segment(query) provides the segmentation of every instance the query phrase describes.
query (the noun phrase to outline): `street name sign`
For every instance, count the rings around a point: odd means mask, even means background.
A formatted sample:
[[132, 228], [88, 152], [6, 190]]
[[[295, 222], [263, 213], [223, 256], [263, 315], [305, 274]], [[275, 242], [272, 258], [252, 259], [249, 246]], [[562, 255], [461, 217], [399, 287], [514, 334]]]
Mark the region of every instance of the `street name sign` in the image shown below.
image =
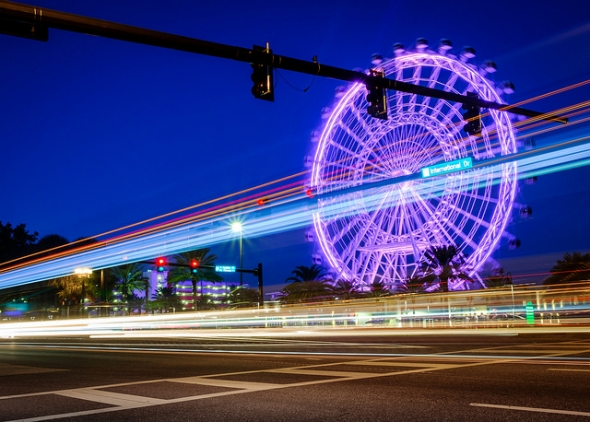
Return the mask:
[[235, 266], [225, 265], [216, 265], [215, 268], [215, 272], [236, 272], [236, 268]]
[[461, 159], [456, 160], [442, 163], [422, 168], [421, 170], [422, 178], [432, 177], [463, 170], [470, 169], [473, 165], [471, 157], [466, 157]]

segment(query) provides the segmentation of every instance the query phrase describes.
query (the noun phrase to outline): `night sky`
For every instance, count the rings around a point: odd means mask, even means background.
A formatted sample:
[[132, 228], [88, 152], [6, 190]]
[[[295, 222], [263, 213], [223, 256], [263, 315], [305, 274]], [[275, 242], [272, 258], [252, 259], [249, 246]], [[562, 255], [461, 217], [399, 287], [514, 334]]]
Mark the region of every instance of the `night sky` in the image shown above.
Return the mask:
[[[0, 35], [0, 104], [2, 148], [0, 222], [24, 223], [41, 237], [57, 233], [71, 240], [87, 237], [305, 170], [303, 159], [312, 152], [311, 132], [321, 127], [321, 109], [332, 104], [339, 81], [282, 71], [276, 75], [275, 103], [253, 99], [249, 64], [51, 29], [48, 43]], [[247, 48], [269, 42], [275, 54], [309, 60], [349, 69], [368, 69], [373, 52], [391, 56], [391, 46], [398, 41], [409, 47], [421, 36], [435, 46], [441, 38], [449, 38], [457, 51], [468, 44], [478, 52], [475, 63], [492, 58], [498, 66], [495, 81], [512, 80], [517, 91], [505, 100], [514, 103], [588, 79], [590, 72], [590, 21], [585, 0], [523, 2], [519, 1], [321, 1], [134, 1], [104, 0], [92, 2], [65, 0], [39, 0], [32, 5]], [[512, 252], [504, 245], [494, 255], [512, 273], [547, 271], [563, 251], [589, 251], [590, 169], [586, 167], [540, 177], [537, 185], [523, 185], [516, 202], [533, 206], [533, 217], [525, 221], [515, 218], [508, 230], [522, 240], [522, 248]], [[244, 242], [245, 267], [264, 261], [267, 284], [282, 283], [296, 265], [311, 265], [312, 245], [305, 243], [302, 230]], [[589, 99], [590, 88], [584, 87], [526, 105], [527, 109], [550, 111]], [[236, 264], [236, 243], [211, 248], [221, 263]], [[537, 140], [537, 144], [558, 143], [560, 130]]]

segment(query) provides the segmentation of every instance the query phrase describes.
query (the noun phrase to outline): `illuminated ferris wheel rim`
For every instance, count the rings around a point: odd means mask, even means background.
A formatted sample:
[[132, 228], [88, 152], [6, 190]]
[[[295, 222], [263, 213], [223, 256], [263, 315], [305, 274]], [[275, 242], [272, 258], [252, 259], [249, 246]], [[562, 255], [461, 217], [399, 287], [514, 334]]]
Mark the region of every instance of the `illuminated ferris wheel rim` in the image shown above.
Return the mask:
[[[442, 100], [417, 100], [417, 95], [397, 92], [390, 94], [388, 102], [392, 116], [385, 122], [362, 118], [360, 112], [365, 116], [364, 84], [353, 84], [337, 103], [327, 121], [321, 134], [312, 169], [311, 183], [320, 193], [334, 191], [351, 185], [366, 183], [363, 172], [354, 173], [356, 178], [347, 179], [347, 175], [338, 175], [332, 168], [332, 174], [326, 170], [339, 157], [343, 169], [349, 163], [344, 153], [341, 158], [334, 151], [337, 144], [342, 150], [351, 146], [342, 144], [349, 141], [334, 134], [343, 127], [369, 150], [375, 146], [379, 140], [399, 130], [403, 125], [427, 127], [430, 134], [443, 150], [450, 132], [457, 134], [459, 130], [450, 128], [450, 122], [459, 120], [461, 115], [457, 106]], [[430, 52], [408, 53], [382, 63], [383, 71], [394, 79], [436, 87], [442, 86], [447, 91], [463, 94], [468, 90], [475, 92], [484, 100], [500, 102], [500, 97], [491, 82], [486, 79], [472, 66], [449, 55], [443, 55]], [[507, 224], [510, 210], [514, 200], [516, 176], [516, 165], [512, 163], [500, 166], [500, 187], [495, 198], [488, 197], [486, 207], [493, 201], [496, 210], [491, 217], [486, 230], [477, 243], [466, 235], [462, 236], [463, 245], [459, 245], [461, 250], [472, 249], [466, 260], [472, 274], [477, 271], [490, 256]], [[345, 248], [338, 249], [335, 245], [340, 239], [330, 234], [330, 221], [322, 220], [322, 207], [326, 205], [319, 200], [318, 211], [314, 216], [314, 224], [320, 245], [330, 265], [340, 273], [350, 276], [354, 275], [355, 269], [351, 263], [355, 259], [341, 256]], [[487, 129], [496, 133], [501, 156], [513, 152], [516, 148], [511, 122], [505, 113], [490, 110], [489, 115], [494, 125]], [[425, 237], [413, 245], [413, 253], [429, 244], [449, 244], [450, 236], [435, 243]], [[446, 152], [437, 156], [445, 161], [467, 156], [464, 151], [454, 151], [447, 146]], [[365, 131], [359, 135], [345, 119], [351, 114], [355, 115], [355, 125], [364, 125]], [[357, 161], [367, 160], [370, 151], [362, 151], [365, 155], [354, 149]], [[415, 173], [418, 169], [414, 167], [411, 171], [407, 168], [397, 168], [397, 175]], [[389, 246], [385, 244], [370, 246], [375, 250], [385, 251]], [[446, 80], [437, 80], [442, 72], [452, 76]], [[408, 69], [415, 69], [411, 77], [403, 76]], [[432, 162], [437, 155], [433, 153], [425, 162]], [[360, 246], [354, 251], [369, 250], [367, 246]], [[481, 225], [486, 225], [482, 217], [478, 217]], [[418, 257], [414, 257], [413, 267], [417, 265]], [[465, 87], [459, 90], [457, 80]], [[460, 180], [460, 176], [454, 176], [455, 181]], [[382, 264], [372, 262], [373, 267]], [[432, 72], [423, 72], [428, 67]], [[405, 158], [411, 155], [406, 151]], [[421, 242], [420, 248], [415, 245]]]

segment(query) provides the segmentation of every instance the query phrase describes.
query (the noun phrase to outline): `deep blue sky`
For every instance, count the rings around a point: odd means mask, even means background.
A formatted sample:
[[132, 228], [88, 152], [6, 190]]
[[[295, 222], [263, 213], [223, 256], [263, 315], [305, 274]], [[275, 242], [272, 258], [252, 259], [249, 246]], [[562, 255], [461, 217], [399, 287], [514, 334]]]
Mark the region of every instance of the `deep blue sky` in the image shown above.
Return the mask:
[[[311, 151], [310, 133], [321, 126], [321, 108], [331, 105], [338, 81], [284, 72], [278, 78], [274, 104], [254, 99], [251, 94], [250, 68], [248, 64], [50, 29], [50, 40], [46, 43], [0, 35], [0, 100], [2, 160], [0, 167], [0, 222], [24, 223], [41, 236], [56, 233], [72, 240], [93, 235], [303, 170], [303, 157]], [[442, 38], [449, 38], [457, 49], [470, 44], [479, 53], [476, 62], [493, 59], [499, 67], [494, 79], [514, 81], [516, 92], [506, 101], [515, 102], [584, 80], [590, 75], [590, 21], [585, 0], [523, 2], [423, 1], [251, 1], [105, 0], [89, 2], [66, 0], [41, 0], [28, 4], [243, 47], [269, 42], [275, 54], [309, 60], [315, 55], [320, 62], [349, 69], [369, 67], [371, 53], [389, 54], [395, 41], [411, 46], [418, 37], [425, 37], [434, 45]], [[534, 207], [534, 219], [516, 222], [508, 229], [522, 239], [523, 245], [516, 253], [502, 247], [495, 256], [509, 261], [513, 257], [589, 250], [590, 170], [583, 169], [541, 177], [536, 185], [523, 187], [517, 200]], [[245, 267], [265, 261], [268, 283], [282, 283], [296, 265], [311, 265], [310, 248], [299, 231], [245, 244]], [[580, 89], [528, 106], [544, 112], [588, 99], [589, 89]], [[235, 258], [235, 248], [212, 249], [225, 262]], [[543, 262], [547, 270], [555, 261], [552, 256]]]

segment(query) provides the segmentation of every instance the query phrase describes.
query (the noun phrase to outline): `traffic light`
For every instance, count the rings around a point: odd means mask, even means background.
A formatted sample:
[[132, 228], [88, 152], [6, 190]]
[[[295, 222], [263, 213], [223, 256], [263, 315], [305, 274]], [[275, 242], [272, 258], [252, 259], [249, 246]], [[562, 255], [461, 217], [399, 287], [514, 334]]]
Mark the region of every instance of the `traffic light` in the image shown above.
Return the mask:
[[[387, 120], [387, 100], [386, 89], [375, 85], [372, 81], [368, 81], [366, 87], [367, 91], [368, 91], [366, 99], [369, 104], [367, 111], [370, 116], [384, 120]], [[370, 71], [370, 75], [375, 78], [384, 78], [384, 72], [379, 70], [371, 69]]]
[[165, 267], [166, 263], [166, 259], [162, 257], [155, 259], [157, 272], [163, 272], [167, 269]]
[[189, 264], [190, 265], [191, 273], [195, 274], [198, 273], [199, 269], [199, 264], [198, 260], [194, 259], [192, 259]]
[[[474, 105], [467, 104], [463, 104], [462, 108], [467, 111], [462, 115], [466, 123], [464, 126], [464, 130], [467, 134], [471, 135], [476, 136], [481, 133], [481, 111], [479, 107]], [[467, 96], [474, 99], [479, 99], [477, 93], [467, 92]]]
[[251, 64], [253, 71], [251, 78], [253, 82], [252, 93], [255, 98], [262, 99], [270, 101], [274, 101], [274, 91], [273, 68], [270, 64], [263, 63], [265, 57], [272, 56], [272, 51], [267, 44], [266, 48], [260, 46], [254, 45], [253, 50], [253, 60]]
[[258, 206], [262, 206], [266, 205], [269, 201], [269, 198], [259, 198], [257, 201]]

